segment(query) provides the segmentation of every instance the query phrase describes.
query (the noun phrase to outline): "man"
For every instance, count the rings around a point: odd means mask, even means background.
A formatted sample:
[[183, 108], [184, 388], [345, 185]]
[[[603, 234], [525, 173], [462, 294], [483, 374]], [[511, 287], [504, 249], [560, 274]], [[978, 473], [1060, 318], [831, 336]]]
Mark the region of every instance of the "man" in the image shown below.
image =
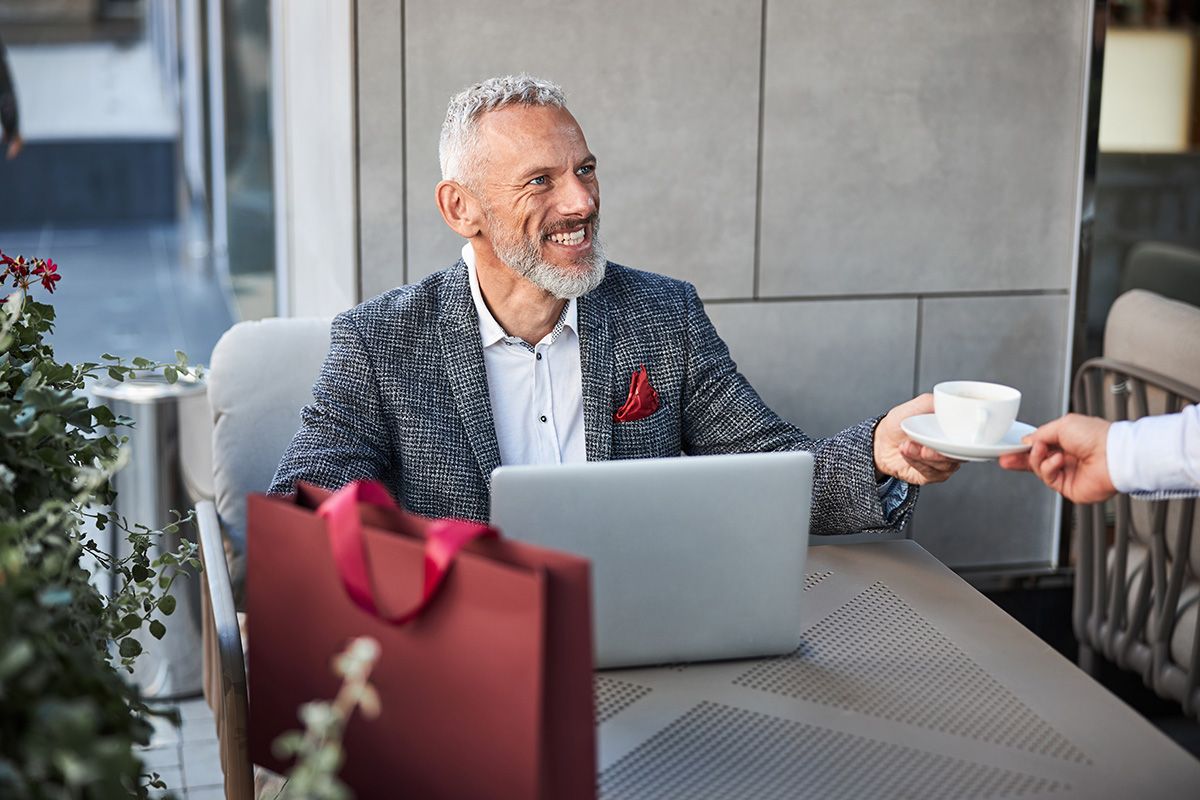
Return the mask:
[[331, 348], [295, 438], [279, 466], [271, 491], [287, 493], [298, 479], [333, 488], [362, 477], [382, 480], [405, 507], [422, 515], [488, 519], [490, 474], [498, 465], [802, 449], [815, 452], [813, 531], [841, 532], [899, 527], [908, 519], [917, 493], [911, 485], [945, 480], [959, 464], [908, 441], [899, 428], [901, 418], [933, 410], [927, 394], [824, 440], [815, 441], [768, 409], [734, 365], [690, 284], [606, 262], [598, 233], [599, 186], [595, 159], [556, 85], [527, 75], [492, 78], [452, 98], [442, 130], [440, 152], [443, 179], [436, 187], [436, 201], [446, 224], [468, 241], [457, 264], [415, 285], [397, 288], [335, 318]]
[[1133, 421], [1112, 422], [1079, 414], [1069, 414], [1042, 426], [1023, 440], [1033, 446], [1030, 452], [1003, 456], [999, 463], [1006, 469], [1031, 471], [1048, 486], [1076, 504], [1102, 502], [1117, 493], [1200, 492], [1200, 405], [1192, 405], [1177, 414], [1146, 417]]

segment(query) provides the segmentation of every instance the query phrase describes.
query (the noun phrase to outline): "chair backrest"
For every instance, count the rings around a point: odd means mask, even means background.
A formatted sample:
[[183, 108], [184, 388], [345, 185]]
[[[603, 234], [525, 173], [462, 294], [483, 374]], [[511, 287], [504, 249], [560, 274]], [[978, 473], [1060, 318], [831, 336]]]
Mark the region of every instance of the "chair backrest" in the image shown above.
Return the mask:
[[[1200, 308], [1148, 291], [1137, 289], [1122, 294], [1114, 303], [1105, 322], [1104, 358], [1129, 363], [1192, 386], [1200, 386]], [[1200, 272], [1196, 272], [1196, 282], [1200, 288]]]
[[222, 535], [213, 504], [204, 500], [196, 505], [201, 557], [204, 567], [204, 580], [202, 588], [203, 626], [202, 656], [205, 664], [205, 695], [214, 712], [225, 784], [225, 795], [228, 800], [253, 800], [255, 794], [253, 769], [248, 755], [247, 690], [244, 654]]
[[1169, 298], [1200, 306], [1200, 251], [1175, 245], [1156, 242], [1143, 242], [1133, 246], [1125, 258], [1120, 277], [1120, 292], [1136, 289], [1148, 290]]
[[326, 318], [297, 318], [238, 323], [225, 333], [214, 348], [208, 380], [213, 422], [212, 444], [213, 488], [217, 513], [237, 551], [244, 550], [246, 494], [267, 490], [284, 451], [300, 425], [300, 410], [310, 401], [312, 387], [328, 351], [330, 320]]
[[[1197, 624], [1186, 619], [1186, 605], [1200, 588], [1200, 520], [1195, 499], [1147, 500], [1120, 494], [1111, 503], [1116, 516], [1110, 533], [1104, 505], [1077, 508], [1078, 553], [1073, 624], [1083, 652], [1087, 648], [1097, 649], [1120, 666], [1138, 672], [1159, 695], [1179, 700], [1187, 714], [1200, 714], [1200, 660], [1196, 651]], [[1117, 298], [1106, 324], [1104, 357], [1084, 363], [1074, 381], [1074, 406], [1076, 411], [1117, 421], [1179, 411], [1184, 405], [1200, 401], [1200, 308], [1137, 289]]]
[[[1167, 298], [1149, 291], [1133, 290], [1119, 297], [1112, 308], [1105, 326], [1104, 359], [1136, 366], [1157, 376], [1158, 380], [1129, 383], [1126, 394], [1116, 393], [1110, 385], [1104, 392], [1107, 406], [1105, 416], [1111, 419], [1132, 418], [1175, 411], [1180, 403], [1196, 402], [1195, 387], [1200, 387], [1200, 307]], [[1152, 527], [1152, 505], [1136, 501], [1131, 508], [1133, 527], [1141, 539]], [[1190, 557], [1194, 570], [1200, 572], [1200, 518], [1191, 539]], [[1172, 535], [1166, 540], [1172, 557], [1175, 553], [1177, 536]], [[1119, 401], [1129, 406], [1123, 411], [1114, 407]], [[1173, 503], [1169, 509], [1172, 517], [1179, 511]], [[1173, 531], [1176, 527], [1168, 524], [1168, 530]]]

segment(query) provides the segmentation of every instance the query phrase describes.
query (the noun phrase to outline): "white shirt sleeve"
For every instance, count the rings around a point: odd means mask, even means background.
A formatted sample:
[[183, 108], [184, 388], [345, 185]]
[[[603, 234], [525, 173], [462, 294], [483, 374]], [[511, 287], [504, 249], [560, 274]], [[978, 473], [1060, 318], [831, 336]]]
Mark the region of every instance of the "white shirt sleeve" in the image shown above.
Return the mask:
[[1109, 429], [1107, 440], [1107, 464], [1114, 487], [1122, 493], [1168, 490], [1200, 490], [1200, 405], [1191, 405], [1178, 414], [1145, 417], [1135, 421], [1115, 422]]

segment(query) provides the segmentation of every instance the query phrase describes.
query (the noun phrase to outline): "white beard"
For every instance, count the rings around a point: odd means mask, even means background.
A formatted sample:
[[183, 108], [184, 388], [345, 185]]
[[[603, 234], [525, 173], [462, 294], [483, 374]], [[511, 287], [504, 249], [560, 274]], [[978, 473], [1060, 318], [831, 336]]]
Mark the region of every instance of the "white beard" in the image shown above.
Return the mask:
[[[595, 289], [603, 280], [606, 272], [606, 256], [598, 234], [598, 217], [592, 221], [592, 247], [585, 263], [570, 267], [563, 267], [549, 263], [542, 258], [539, 243], [519, 235], [508, 242], [495, 237], [490, 243], [497, 256], [505, 265], [544, 291], [560, 299], [577, 298]], [[492, 217], [488, 214], [489, 224]]]

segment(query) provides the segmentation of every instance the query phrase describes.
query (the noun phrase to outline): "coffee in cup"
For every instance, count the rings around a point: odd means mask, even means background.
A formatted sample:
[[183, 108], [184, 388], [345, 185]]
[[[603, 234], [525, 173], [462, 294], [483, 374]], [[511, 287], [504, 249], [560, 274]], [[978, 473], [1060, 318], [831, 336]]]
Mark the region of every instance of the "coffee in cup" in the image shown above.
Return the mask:
[[990, 445], [999, 443], [1016, 421], [1022, 395], [1017, 389], [1000, 384], [976, 381], [950, 381], [936, 384], [934, 390], [935, 415], [939, 426], [947, 438], [961, 444]]

